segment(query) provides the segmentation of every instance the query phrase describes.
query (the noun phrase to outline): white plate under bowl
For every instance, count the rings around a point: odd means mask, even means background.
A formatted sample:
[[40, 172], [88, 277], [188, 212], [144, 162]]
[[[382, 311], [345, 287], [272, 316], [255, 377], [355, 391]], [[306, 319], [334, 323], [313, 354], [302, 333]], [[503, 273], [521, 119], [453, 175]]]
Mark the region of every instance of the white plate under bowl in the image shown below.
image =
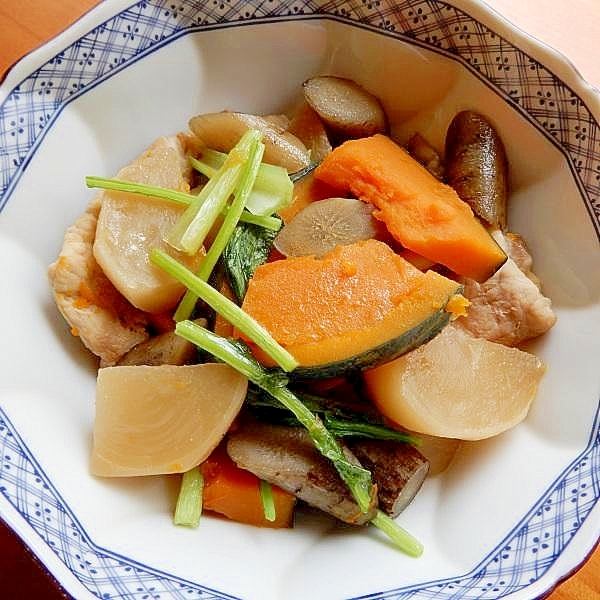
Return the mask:
[[[103, 3], [68, 31], [14, 67], [0, 89], [0, 253], [2, 269], [0, 304], [0, 516], [20, 535], [74, 598], [304, 600], [355, 598], [400, 599], [536, 598], [581, 563], [600, 535], [600, 243], [600, 106], [597, 95], [562, 57], [518, 31], [478, 2], [458, 0], [450, 4], [437, 0], [215, 2], [146, 0], [133, 4], [110, 0]], [[118, 481], [96, 480], [87, 473], [94, 400], [95, 364], [70, 334], [52, 303], [45, 268], [57, 255], [65, 228], [81, 213], [93, 194], [83, 186], [85, 174], [111, 175], [159, 135], [183, 130], [192, 114], [225, 108], [264, 113], [280, 112], [297, 100], [302, 80], [321, 72], [352, 77], [381, 97], [401, 138], [418, 129], [438, 145], [451, 116], [461, 108], [474, 107], [491, 117], [506, 143], [511, 170], [510, 227], [524, 235], [534, 253], [536, 269], [559, 317], [556, 327], [531, 347], [549, 364], [538, 398], [527, 420], [511, 432], [486, 442], [466, 444], [447, 473], [431, 478], [398, 521], [425, 544], [424, 556], [413, 560], [392, 549], [375, 530], [350, 530], [309, 514], [301, 515], [295, 530], [264, 530], [206, 517], [196, 531], [173, 527], [170, 516], [176, 491], [165, 477]]]

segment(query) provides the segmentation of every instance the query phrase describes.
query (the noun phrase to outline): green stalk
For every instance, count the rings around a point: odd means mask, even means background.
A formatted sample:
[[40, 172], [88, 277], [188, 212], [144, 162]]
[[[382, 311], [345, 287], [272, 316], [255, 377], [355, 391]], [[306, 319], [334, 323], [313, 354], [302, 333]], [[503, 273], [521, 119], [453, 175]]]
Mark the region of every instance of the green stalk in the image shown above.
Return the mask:
[[136, 183], [113, 178], [106, 178], [94, 176], [87, 176], [85, 179], [87, 187], [139, 194], [165, 200], [169, 200], [186, 206], [191, 204], [198, 197], [193, 194], [147, 184]]
[[358, 436], [373, 439], [396, 441], [410, 444], [415, 446], [419, 446], [420, 442], [416, 437], [404, 432], [396, 430], [380, 425], [362, 422], [353, 421], [348, 418], [341, 418], [325, 412], [323, 418], [327, 428], [339, 437], [345, 437]]
[[[361, 510], [366, 511], [371, 507], [371, 498], [372, 484], [370, 472], [348, 460], [337, 440], [327, 429], [319, 417], [311, 412], [298, 397], [287, 387], [288, 379], [283, 373], [266, 369], [252, 357], [244, 344], [225, 339], [191, 321], [182, 321], [176, 324], [176, 333], [244, 375], [253, 383], [271, 395], [290, 411], [307, 430], [315, 446], [325, 457], [329, 458], [353, 496]], [[410, 556], [417, 557], [421, 555], [423, 550], [422, 544], [379, 509], [370, 522], [386, 534], [397, 547]]]
[[282, 221], [279, 217], [266, 215], [266, 216], [256, 215], [245, 210], [242, 214], [239, 220], [246, 223], [256, 225], [272, 231], [279, 231], [282, 225]]
[[215, 221], [224, 209], [238, 183], [244, 165], [247, 160], [253, 144], [261, 140], [261, 132], [252, 129], [245, 132], [239, 141], [229, 153], [223, 164], [215, 174], [201, 190], [194, 200], [188, 207], [167, 236], [168, 243], [177, 249], [192, 255], [199, 250]]
[[296, 359], [275, 340], [265, 328], [233, 302], [224, 296], [172, 257], [162, 250], [156, 248], [150, 255], [151, 261], [171, 275], [205, 302], [214, 310], [235, 326], [238, 330], [242, 332], [273, 359], [284, 371], [292, 371], [298, 364]]
[[265, 518], [266, 520], [271, 522], [275, 521], [276, 517], [276, 508], [275, 506], [273, 492], [271, 484], [267, 481], [261, 480], [259, 490]]
[[177, 334], [231, 366], [274, 397], [285, 407], [292, 412], [297, 419], [307, 430], [315, 446], [323, 456], [329, 458], [348, 487], [361, 510], [365, 512], [370, 509], [372, 502], [372, 483], [369, 471], [349, 461], [336, 439], [327, 429], [319, 417], [313, 414], [287, 386], [287, 377], [276, 371], [269, 371], [248, 354], [247, 349], [213, 333], [191, 321], [182, 321], [176, 324], [175, 330]]
[[227, 154], [211, 148], [202, 148], [199, 154], [199, 157], [190, 157], [190, 165], [201, 173], [207, 172], [205, 174], [210, 173], [211, 170], [215, 172], [221, 167], [226, 158]]
[[[188, 206], [197, 199], [197, 195], [152, 185], [131, 182], [114, 178], [107, 178], [95, 176], [88, 176], [85, 178], [87, 187], [137, 194], [155, 198], [174, 202], [181, 205]], [[281, 219], [273, 216], [263, 216], [253, 214], [246, 210], [240, 215], [239, 221], [258, 225], [276, 231], [280, 230], [281, 225]], [[222, 212], [223, 216], [227, 214], [229, 207], [225, 207]]]
[[[255, 182], [259, 167], [260, 167], [265, 146], [260, 140], [256, 139], [250, 148], [248, 159], [244, 165], [233, 200], [227, 211], [223, 222], [211, 246], [203, 259], [197, 274], [200, 279], [207, 281], [229, 241], [244, 210], [247, 201]], [[176, 321], [188, 319], [192, 313], [198, 299], [197, 295], [188, 289], [173, 315]]]
[[398, 548], [408, 555], [416, 558], [422, 555], [423, 551], [423, 547], [421, 543], [408, 532], [400, 526], [389, 516], [380, 510], [378, 510], [375, 516], [371, 521], [372, 524], [385, 533]]
[[202, 513], [202, 496], [204, 483], [202, 474], [199, 468], [195, 467], [184, 473], [182, 477], [180, 489], [173, 518], [174, 524], [189, 527], [197, 527]]
[[[262, 163], [258, 172], [256, 180], [246, 206], [250, 212], [258, 216], [268, 216], [287, 206], [292, 202], [294, 185], [286, 169], [280, 166], [266, 163]], [[222, 165], [226, 159], [227, 155], [212, 149], [206, 149], [202, 151], [200, 159], [190, 158], [190, 163], [196, 170], [210, 178]]]
[[222, 160], [218, 166], [211, 166], [206, 162], [198, 159], [194, 157], [190, 156], [189, 161], [192, 167], [197, 171], [209, 179], [213, 177], [216, 173], [221, 165], [223, 161]]

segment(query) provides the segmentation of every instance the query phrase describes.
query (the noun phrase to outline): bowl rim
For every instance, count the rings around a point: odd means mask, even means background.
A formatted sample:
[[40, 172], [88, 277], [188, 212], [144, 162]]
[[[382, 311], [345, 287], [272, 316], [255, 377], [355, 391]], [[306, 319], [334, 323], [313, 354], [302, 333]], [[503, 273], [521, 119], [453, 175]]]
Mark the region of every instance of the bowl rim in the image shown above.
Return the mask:
[[[542, 65], [549, 63], [553, 64], [552, 73], [569, 88], [578, 90], [577, 95], [581, 97], [587, 109], [597, 122], [600, 118], [600, 99], [599, 92], [581, 76], [572, 63], [561, 53], [518, 29], [494, 9], [474, 0], [454, 0], [450, 4], [486, 26], [493, 31], [501, 30], [507, 42], [531, 56]], [[8, 72], [0, 87], [0, 108], [12, 92], [33, 73], [41, 68], [64, 50], [91, 31], [117, 14], [134, 6], [130, 1], [120, 0], [108, 0], [96, 6], [64, 32], [17, 62]], [[17, 516], [4, 509], [4, 504], [0, 502], [0, 514], [17, 533], [26, 540], [29, 530], [21, 525]], [[586, 534], [589, 539], [582, 545], [591, 553], [600, 533], [600, 519], [599, 524]], [[579, 566], [585, 557], [563, 564], [564, 577]], [[12, 190], [17, 183], [12, 179], [4, 194], [5, 202], [9, 199]], [[598, 501], [589, 514], [600, 515], [600, 508]], [[592, 433], [586, 451], [591, 451], [594, 441], [594, 433]], [[44, 556], [44, 562], [52, 563], [52, 555]], [[548, 591], [547, 581], [537, 593]], [[42, 139], [38, 139], [31, 148], [33, 152]], [[593, 432], [597, 432], [599, 423], [594, 423]], [[550, 584], [552, 588], [560, 578], [556, 578]], [[324, 15], [316, 15], [312, 18], [328, 18]], [[537, 580], [531, 589], [541, 582]], [[594, 520], [590, 518], [588, 525]], [[190, 31], [179, 34], [185, 35]]]

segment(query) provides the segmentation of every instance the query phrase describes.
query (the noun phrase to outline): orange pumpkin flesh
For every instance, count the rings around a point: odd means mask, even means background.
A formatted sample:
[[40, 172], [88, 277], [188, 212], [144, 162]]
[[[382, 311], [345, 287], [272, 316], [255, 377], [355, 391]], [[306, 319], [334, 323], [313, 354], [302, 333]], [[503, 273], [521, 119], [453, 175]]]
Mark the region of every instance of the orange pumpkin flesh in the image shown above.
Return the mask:
[[[294, 257], [260, 265], [250, 281], [242, 308], [264, 326], [300, 363], [297, 373], [313, 376], [332, 376], [350, 369], [369, 367], [404, 352], [434, 335], [447, 323], [451, 315], [444, 310], [449, 300], [461, 291], [460, 284], [432, 271], [423, 273], [392, 251], [385, 243], [373, 239], [337, 247], [320, 259], [313, 256]], [[258, 358], [269, 365], [268, 359], [256, 349]], [[458, 312], [465, 308], [456, 302]]]
[[272, 486], [273, 500], [275, 508], [275, 518], [271, 521], [266, 518], [260, 492], [260, 480], [256, 475], [237, 466], [227, 453], [225, 447], [221, 443], [201, 466], [201, 471], [204, 479], [203, 496], [203, 510], [214, 512], [237, 522], [258, 526], [276, 528], [286, 528], [292, 526], [296, 497], [276, 486]]
[[332, 151], [315, 170], [315, 177], [341, 190], [350, 190], [353, 194], [375, 206], [374, 216], [384, 222], [392, 236], [405, 247], [422, 256], [447, 267], [457, 274], [480, 281], [487, 280], [506, 260], [506, 255], [466, 204], [451, 187], [439, 181], [402, 148], [386, 136], [378, 134], [371, 137], [348, 141]]

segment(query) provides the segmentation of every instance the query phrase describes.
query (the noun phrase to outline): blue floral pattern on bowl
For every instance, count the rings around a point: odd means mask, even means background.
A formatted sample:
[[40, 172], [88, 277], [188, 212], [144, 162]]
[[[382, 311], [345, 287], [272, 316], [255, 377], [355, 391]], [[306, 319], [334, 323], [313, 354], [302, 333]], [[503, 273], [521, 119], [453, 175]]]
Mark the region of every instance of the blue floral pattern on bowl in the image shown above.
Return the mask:
[[[490, 29], [455, 7], [437, 0], [401, 0], [397, 2], [346, 0], [317, 3], [307, 0], [290, 0], [286, 2], [216, 2], [150, 0], [139, 2], [104, 22], [48, 61], [11, 90], [0, 108], [0, 133], [5, 144], [0, 150], [0, 211], [10, 200], [12, 191], [43, 138], [66, 105], [123, 68], [186, 34], [207, 29], [295, 19], [331, 19], [356, 27], [367, 28], [447, 56], [463, 64], [539, 129], [566, 157], [596, 232], [600, 235], [600, 142], [598, 124], [581, 98], [542, 65]], [[96, 545], [51, 483], [6, 414], [0, 408], [0, 491], [81, 583], [97, 598], [230, 599], [228, 595], [147, 567]], [[522, 589], [539, 579], [553, 564], [598, 502], [600, 483], [600, 431], [598, 413], [586, 448], [558, 477], [508, 535], [475, 569], [457, 578], [378, 592], [363, 598], [414, 600], [471, 598], [498, 599]]]

